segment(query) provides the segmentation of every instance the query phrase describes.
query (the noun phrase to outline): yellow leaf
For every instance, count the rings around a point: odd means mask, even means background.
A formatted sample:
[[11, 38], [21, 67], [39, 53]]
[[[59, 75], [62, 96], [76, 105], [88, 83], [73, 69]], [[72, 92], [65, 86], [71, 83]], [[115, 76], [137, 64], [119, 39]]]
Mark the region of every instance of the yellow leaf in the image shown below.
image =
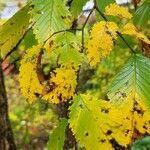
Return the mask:
[[134, 37], [139, 39], [145, 42], [146, 43], [150, 44], [150, 41], [145, 35], [138, 31], [136, 27], [131, 23], [127, 23], [123, 28], [122, 34], [126, 34], [134, 36]]
[[95, 24], [92, 29], [89, 41], [88, 40], [87, 51], [87, 56], [89, 61], [92, 67], [93, 66], [97, 65], [97, 63], [99, 63], [101, 58], [104, 57], [108, 56], [113, 47], [113, 39], [117, 39], [116, 32], [118, 30], [118, 26], [113, 22], [108, 22], [102, 21], [100, 22]]
[[131, 19], [132, 17], [133, 16], [129, 13], [128, 9], [122, 6], [120, 6], [114, 3], [115, 4], [112, 4], [108, 5], [105, 9], [105, 14], [108, 15], [116, 16], [122, 18]]
[[37, 72], [37, 59], [39, 54], [41, 50], [41, 46], [39, 45], [37, 45], [28, 50], [27, 54], [25, 55], [21, 61], [21, 65], [19, 71], [20, 71], [19, 75], [19, 79], [20, 87], [22, 93], [24, 97], [26, 97], [29, 103], [31, 103], [37, 98], [36, 95], [37, 94], [41, 94], [42, 92], [42, 85], [40, 83], [38, 79]]
[[[138, 133], [140, 135], [145, 135], [146, 133], [150, 133], [150, 110], [148, 109], [147, 109], [146, 105], [142, 104], [140, 98], [138, 94], [133, 92], [133, 93], [124, 98], [123, 103], [118, 106], [118, 104], [116, 108], [120, 110], [120, 118], [122, 118], [120, 124], [122, 125], [117, 128], [119, 129], [113, 128], [112, 131], [112, 136], [120, 145], [127, 146], [127, 145], [132, 143], [134, 139], [139, 138], [134, 136]], [[113, 115], [112, 113], [110, 116]], [[119, 125], [119, 122], [118, 123]]]
[[64, 67], [57, 68], [51, 75], [51, 77], [48, 84], [49, 88], [49, 89], [48, 93], [43, 96], [43, 100], [44, 99], [48, 101], [53, 103], [57, 103], [61, 102], [66, 101], [69, 99], [71, 99], [74, 95], [77, 83], [76, 78], [77, 78], [75, 70], [69, 66], [62, 66]]

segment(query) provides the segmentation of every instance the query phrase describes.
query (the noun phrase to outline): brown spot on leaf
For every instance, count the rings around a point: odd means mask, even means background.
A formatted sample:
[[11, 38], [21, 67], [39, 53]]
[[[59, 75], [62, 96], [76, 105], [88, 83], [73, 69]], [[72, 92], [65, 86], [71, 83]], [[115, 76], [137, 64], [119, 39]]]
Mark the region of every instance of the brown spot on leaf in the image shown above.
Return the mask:
[[109, 109], [103, 108], [102, 107], [101, 112], [106, 113], [110, 112], [109, 111]]
[[102, 143], [106, 142], [106, 139], [103, 139], [99, 141]]
[[111, 129], [110, 131], [109, 129], [106, 133], [107, 135], [111, 135], [112, 133]]

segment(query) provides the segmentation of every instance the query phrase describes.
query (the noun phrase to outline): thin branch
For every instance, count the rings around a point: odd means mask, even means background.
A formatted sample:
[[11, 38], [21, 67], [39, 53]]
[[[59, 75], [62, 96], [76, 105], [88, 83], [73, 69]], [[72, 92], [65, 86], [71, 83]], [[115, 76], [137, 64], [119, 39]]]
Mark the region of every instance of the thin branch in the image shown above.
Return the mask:
[[120, 32], [116, 31], [118, 32], [116, 32], [118, 35], [122, 40], [128, 47], [134, 54], [135, 52], [134, 50], [125, 39]]
[[[134, 50], [130, 45], [125, 39], [119, 31], [116, 32], [118, 35], [122, 40], [128, 47], [134, 54], [135, 52]], [[108, 20], [105, 15], [101, 12], [97, 5], [96, 0], [94, 0], [95, 6], [95, 8], [102, 18], [106, 21], [108, 21]]]
[[95, 6], [94, 6], [89, 13], [89, 14], [86, 19], [82, 27], [82, 51], [80, 52], [83, 52], [84, 48], [84, 30], [87, 23], [91, 15], [95, 9]]
[[100, 16], [106, 21], [108, 21], [105, 15], [101, 12], [97, 6], [96, 7], [97, 12], [101, 15]]
[[45, 45], [47, 41], [57, 34], [65, 32], [69, 32], [76, 31], [81, 31], [83, 29], [72, 29], [74, 28], [70, 29], [62, 30], [55, 32], [51, 35], [44, 41], [44, 45], [43, 46]]

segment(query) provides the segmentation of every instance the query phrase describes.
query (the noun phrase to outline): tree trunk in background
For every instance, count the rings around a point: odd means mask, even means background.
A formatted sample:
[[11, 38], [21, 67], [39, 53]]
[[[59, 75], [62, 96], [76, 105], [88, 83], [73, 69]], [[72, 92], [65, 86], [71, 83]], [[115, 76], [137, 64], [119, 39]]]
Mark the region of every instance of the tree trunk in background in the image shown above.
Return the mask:
[[0, 150], [16, 150], [16, 146], [14, 140], [13, 134], [10, 122], [8, 114], [8, 109], [7, 98], [5, 86], [4, 82], [4, 78], [2, 68], [2, 60], [0, 60]]
[[[63, 149], [65, 150], [69, 150], [71, 148], [75, 148], [75, 150], [78, 148], [76, 148], [77, 146], [76, 140], [70, 128], [68, 127], [70, 126], [67, 126], [66, 131], [66, 137]], [[61, 118], [66, 118], [68, 119], [69, 118], [68, 114], [69, 116], [69, 109], [68, 111], [69, 105], [69, 101], [61, 103], [60, 102], [57, 106], [57, 113], [60, 119]]]

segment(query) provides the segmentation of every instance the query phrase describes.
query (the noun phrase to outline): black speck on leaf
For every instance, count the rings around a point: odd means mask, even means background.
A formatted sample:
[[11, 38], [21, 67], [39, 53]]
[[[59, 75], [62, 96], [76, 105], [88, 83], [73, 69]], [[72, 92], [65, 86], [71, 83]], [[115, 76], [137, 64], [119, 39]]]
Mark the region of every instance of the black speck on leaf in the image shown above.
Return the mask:
[[84, 135], [87, 136], [89, 135], [88, 132]]
[[31, 5], [31, 8], [34, 8], [34, 5]]
[[81, 108], [83, 108], [83, 105], [81, 104], [78, 106]]

